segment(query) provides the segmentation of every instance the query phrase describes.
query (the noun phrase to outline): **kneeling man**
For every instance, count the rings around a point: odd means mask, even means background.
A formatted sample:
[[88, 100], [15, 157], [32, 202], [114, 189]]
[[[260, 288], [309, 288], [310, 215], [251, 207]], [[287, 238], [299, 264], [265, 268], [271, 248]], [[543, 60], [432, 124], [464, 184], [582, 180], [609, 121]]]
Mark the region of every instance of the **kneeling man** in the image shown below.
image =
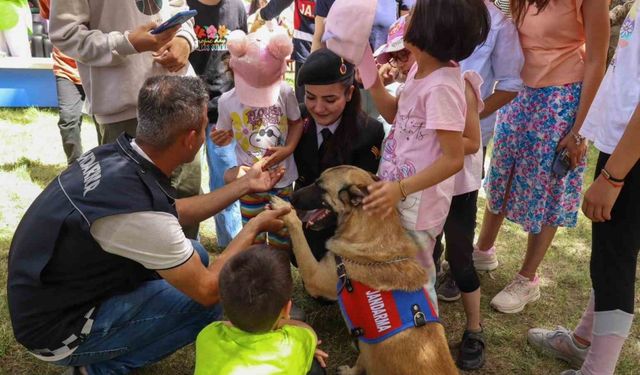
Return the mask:
[[74, 373], [120, 374], [157, 361], [194, 340], [201, 329], [222, 315], [219, 304], [218, 275], [226, 260], [250, 246], [258, 233], [281, 229], [280, 211], [266, 211], [251, 221], [216, 260], [210, 264], [207, 253], [200, 244], [185, 237], [180, 226], [192, 225], [212, 216], [245, 194], [270, 190], [282, 175], [282, 171], [263, 172], [259, 163], [244, 177], [209, 194], [177, 200], [170, 182], [172, 171], [182, 164], [192, 161], [205, 140], [207, 120], [207, 90], [198, 78], [162, 76], [148, 79], [139, 92], [137, 138], [132, 139], [123, 133], [114, 143], [98, 147], [86, 153], [49, 184], [26, 212], [14, 235], [9, 254], [8, 299], [11, 319], [16, 339], [38, 358], [56, 364], [74, 367]]

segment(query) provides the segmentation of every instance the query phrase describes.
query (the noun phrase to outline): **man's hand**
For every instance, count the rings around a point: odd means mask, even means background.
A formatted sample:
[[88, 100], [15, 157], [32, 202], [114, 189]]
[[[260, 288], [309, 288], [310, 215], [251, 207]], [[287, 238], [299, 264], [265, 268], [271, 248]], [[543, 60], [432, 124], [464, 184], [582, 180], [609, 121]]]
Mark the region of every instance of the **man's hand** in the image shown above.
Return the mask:
[[267, 149], [265, 156], [269, 156], [265, 160], [264, 169], [268, 169], [278, 164], [288, 157], [293, 153], [294, 149], [290, 147], [284, 146], [280, 146], [276, 147], [271, 147]]
[[248, 187], [251, 192], [265, 192], [271, 190], [282, 177], [286, 169], [282, 168], [277, 168], [266, 170], [264, 170], [264, 165], [267, 159], [262, 159], [248, 169], [245, 169], [245, 174], [243, 179], [247, 179]]
[[220, 147], [226, 146], [230, 144], [233, 138], [233, 130], [218, 130], [213, 127], [210, 133], [210, 137], [214, 144]]
[[177, 72], [184, 68], [188, 62], [188, 58], [191, 51], [190, 43], [184, 38], [179, 36], [175, 37], [159, 49], [153, 54], [154, 61], [162, 65], [170, 72]]
[[270, 232], [275, 233], [280, 231], [284, 226], [284, 222], [281, 217], [291, 212], [291, 207], [280, 207], [277, 209], [268, 209], [263, 211], [248, 222], [245, 228], [255, 231], [255, 235], [264, 232]]
[[396, 207], [398, 203], [402, 198], [402, 193], [400, 187], [400, 183], [397, 181], [379, 181], [368, 186], [369, 195], [363, 199], [363, 209], [372, 215], [378, 215], [383, 218], [390, 214]]
[[620, 193], [621, 189], [613, 186], [608, 182], [602, 176], [598, 176], [586, 192], [584, 198], [582, 206], [582, 210], [586, 217], [595, 222], [603, 222], [611, 219], [611, 211]]
[[560, 142], [558, 146], [557, 151], [559, 152], [564, 149], [567, 149], [570, 160], [571, 166], [571, 170], [577, 167], [583, 158], [587, 151], [587, 143], [585, 140], [578, 145], [572, 133], [568, 133]]
[[161, 33], [154, 35], [149, 32], [158, 26], [155, 22], [151, 22], [138, 27], [132, 31], [129, 32], [128, 39], [137, 52], [157, 51], [174, 38], [180, 26], [176, 26]]

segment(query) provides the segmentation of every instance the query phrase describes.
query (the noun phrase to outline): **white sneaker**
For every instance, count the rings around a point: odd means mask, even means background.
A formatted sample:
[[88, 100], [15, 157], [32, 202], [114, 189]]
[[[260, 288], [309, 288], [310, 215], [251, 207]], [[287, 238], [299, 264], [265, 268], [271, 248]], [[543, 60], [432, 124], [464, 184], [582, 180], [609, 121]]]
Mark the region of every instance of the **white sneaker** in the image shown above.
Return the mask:
[[534, 328], [529, 330], [527, 336], [527, 340], [532, 347], [544, 354], [567, 362], [575, 368], [580, 368], [585, 360], [589, 351], [589, 347], [579, 347], [574, 340], [572, 332], [559, 325], [555, 330], [549, 330], [542, 328]]
[[516, 313], [523, 310], [527, 303], [538, 300], [540, 296], [539, 279], [536, 275], [535, 281], [531, 281], [527, 278], [519, 274], [517, 274], [511, 283], [505, 287], [502, 291], [495, 296], [490, 303], [493, 308], [504, 313]]
[[498, 267], [499, 263], [497, 259], [496, 250], [495, 246], [492, 246], [489, 250], [485, 251], [481, 251], [474, 246], [474, 250], [472, 254], [475, 269], [479, 271], [490, 271], [494, 270]]

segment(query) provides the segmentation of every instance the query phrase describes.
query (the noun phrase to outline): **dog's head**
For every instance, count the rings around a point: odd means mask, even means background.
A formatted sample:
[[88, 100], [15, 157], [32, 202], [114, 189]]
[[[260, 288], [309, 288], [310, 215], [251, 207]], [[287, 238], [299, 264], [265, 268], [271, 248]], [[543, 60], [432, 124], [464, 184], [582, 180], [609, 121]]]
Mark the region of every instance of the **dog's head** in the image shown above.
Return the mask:
[[378, 180], [378, 177], [357, 167], [344, 165], [325, 170], [317, 180], [311, 185], [294, 192], [291, 202], [296, 209], [305, 210], [318, 210], [311, 220], [311, 229], [320, 230], [329, 226], [354, 210], [361, 209], [363, 199], [368, 195], [367, 186]]

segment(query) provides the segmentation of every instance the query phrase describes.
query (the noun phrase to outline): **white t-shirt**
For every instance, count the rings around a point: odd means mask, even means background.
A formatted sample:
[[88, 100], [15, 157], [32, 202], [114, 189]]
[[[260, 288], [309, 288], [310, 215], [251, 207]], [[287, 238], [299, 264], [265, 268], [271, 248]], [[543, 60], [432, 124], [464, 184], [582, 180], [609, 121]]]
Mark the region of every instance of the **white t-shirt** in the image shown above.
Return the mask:
[[[234, 88], [220, 96], [218, 108], [219, 114], [216, 129], [221, 130], [233, 130], [236, 146], [235, 150], [238, 164], [250, 166], [263, 158], [268, 148], [285, 145], [288, 133], [288, 121], [298, 121], [301, 117], [300, 111], [296, 97], [292, 88], [283, 82], [281, 88], [278, 101], [274, 106], [263, 108], [248, 107], [241, 103]], [[291, 185], [298, 177], [296, 165], [292, 154], [279, 165], [286, 167], [285, 174], [275, 187], [282, 188]]]
[[629, 12], [621, 28], [620, 36], [616, 52], [591, 106], [580, 133], [588, 139], [592, 141], [597, 149], [611, 155], [624, 133], [631, 118], [640, 100], [640, 47], [640, 1], [636, 1], [636, 3]]
[[[472, 192], [480, 189], [482, 177], [482, 155], [483, 157], [482, 144], [475, 154], [465, 155], [463, 169], [454, 176], [454, 196], [460, 195]], [[473, 71], [467, 71], [463, 73], [464, 79], [470, 83], [477, 97], [477, 108], [479, 114], [484, 108], [484, 103], [481, 97], [481, 88], [483, 85], [483, 80], [477, 72]]]
[[[190, 240], [186, 238], [177, 218], [169, 213], [153, 211], [138, 212], [108, 216], [97, 220], [93, 223], [90, 229], [91, 234], [101, 247], [107, 252], [127, 258], [142, 264], [146, 269], [159, 270], [174, 268], [186, 262], [193, 254], [194, 250]], [[134, 150], [150, 162], [153, 162], [133, 140], [131, 144]]]

